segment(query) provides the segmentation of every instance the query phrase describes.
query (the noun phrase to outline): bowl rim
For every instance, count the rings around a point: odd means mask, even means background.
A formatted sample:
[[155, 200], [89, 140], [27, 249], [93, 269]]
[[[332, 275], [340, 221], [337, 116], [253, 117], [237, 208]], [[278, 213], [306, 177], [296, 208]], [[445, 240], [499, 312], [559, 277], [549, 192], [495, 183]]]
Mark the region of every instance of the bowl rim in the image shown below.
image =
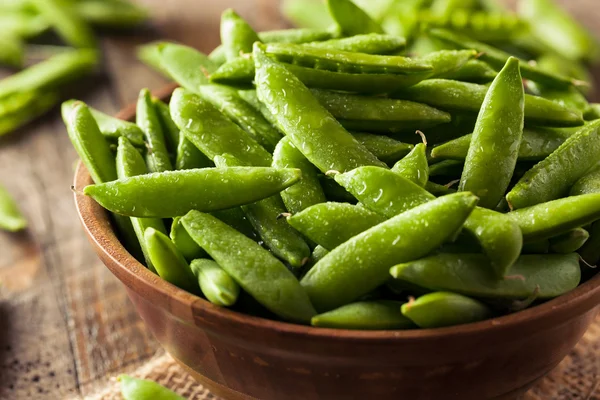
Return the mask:
[[[74, 196], [76, 208], [81, 222], [90, 240], [117, 268], [109, 268], [114, 275], [128, 287], [145, 297], [149, 293], [170, 298], [170, 312], [176, 314], [175, 310], [192, 310], [181, 314], [194, 320], [198, 317], [216, 324], [225, 323], [230, 326], [251, 327], [276, 333], [306, 336], [316, 338], [332, 338], [355, 341], [415, 341], [446, 338], [456, 336], [476, 335], [493, 331], [499, 334], [519, 327], [523, 328], [536, 326], [539, 330], [557, 325], [554, 321], [565, 322], [600, 305], [600, 272], [568, 293], [533, 307], [514, 313], [479, 322], [436, 329], [390, 330], [351, 330], [315, 327], [267, 319], [245, 314], [223, 307], [219, 307], [200, 297], [187, 292], [161, 279], [134, 258], [123, 246], [113, 231], [106, 211], [91, 198], [82, 194], [83, 187], [92, 183], [89, 173], [84, 165], [79, 160], [74, 177]], [[135, 115], [135, 103], [126, 107], [117, 114], [120, 119], [131, 120]], [[157, 98], [166, 99], [178, 85], [171, 84], [153, 93]], [[143, 286], [132, 287], [128, 281], [136, 281]]]

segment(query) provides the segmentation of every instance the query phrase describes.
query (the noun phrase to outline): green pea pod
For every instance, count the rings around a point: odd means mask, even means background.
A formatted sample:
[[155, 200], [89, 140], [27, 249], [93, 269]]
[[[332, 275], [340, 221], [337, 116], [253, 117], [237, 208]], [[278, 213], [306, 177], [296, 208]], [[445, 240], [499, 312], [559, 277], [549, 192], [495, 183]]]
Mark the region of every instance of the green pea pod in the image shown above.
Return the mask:
[[296, 28], [298, 29], [284, 29], [259, 32], [258, 35], [261, 42], [266, 43], [292, 43], [296, 44], [303, 43], [310, 43], [331, 40], [337, 35], [330, 29]]
[[253, 90], [241, 90], [237, 93], [249, 104], [262, 114], [265, 119], [275, 127], [281, 131], [278, 127], [277, 119], [269, 110], [264, 103], [261, 102], [258, 98], [256, 90], [252, 89]]
[[0, 4], [0, 27], [4, 35], [26, 39], [38, 36], [48, 30], [49, 24], [45, 18], [32, 10], [24, 9], [5, 9], [5, 3]]
[[420, 186], [424, 187], [428, 181], [429, 177], [429, 168], [427, 160], [426, 145], [422, 143], [416, 145], [412, 151], [404, 158], [396, 163], [392, 168], [392, 171], [402, 176]]
[[445, 17], [449, 16], [453, 12], [457, 10], [472, 10], [478, 8], [478, 0], [434, 0], [429, 10], [432, 15], [439, 17]]
[[[334, 179], [352, 193], [358, 200], [368, 208], [385, 216], [390, 217], [401, 214], [415, 207], [433, 200], [434, 196], [413, 182], [394, 172], [374, 167], [361, 167], [348, 173], [337, 175]], [[490, 260], [493, 268], [498, 276], [504, 276], [518, 257], [522, 247], [522, 236], [518, 225], [503, 214], [477, 207], [471, 214], [464, 224], [464, 228], [477, 239], [483, 250]]]
[[[441, 79], [430, 79], [393, 94], [394, 97], [424, 103], [443, 110], [455, 111], [479, 112], [489, 88], [484, 85]], [[539, 97], [525, 94], [524, 99], [524, 108], [525, 122], [532, 125], [565, 127], [582, 125], [584, 121], [580, 111], [570, 109], [556, 102]]]
[[335, 22], [329, 13], [325, 4], [319, 1], [293, 0], [284, 0], [281, 6], [281, 11], [283, 15], [297, 26], [304, 28], [321, 29], [327, 29], [336, 23]]
[[299, 181], [301, 177], [301, 171], [293, 169], [277, 169], [261, 167], [237, 167], [233, 168], [211, 168], [163, 172], [133, 177], [116, 181], [87, 186], [84, 190], [84, 194], [91, 196], [106, 209], [119, 214], [128, 216], [165, 218], [181, 216], [193, 209], [201, 210], [205, 212], [220, 210], [251, 203], [271, 196]]
[[348, 191], [338, 184], [335, 180], [331, 178], [326, 175], [319, 175], [319, 180], [328, 201], [338, 202], [343, 203], [356, 204], [357, 202], [356, 198], [349, 193]]
[[588, 232], [582, 228], [576, 228], [564, 234], [562, 234], [550, 239], [551, 250], [556, 253], [567, 254], [572, 253], [577, 251], [586, 243], [590, 236]]
[[238, 208], [234, 208], [212, 212], [211, 215], [217, 218], [231, 227], [251, 239], [257, 241], [259, 240], [258, 236], [253, 227], [249, 221], [240, 207], [236, 207]]
[[230, 87], [219, 85], [202, 85], [199, 89], [200, 95], [229, 117], [234, 122], [245, 130], [250, 136], [264, 147], [267, 151], [272, 152], [282, 136], [277, 129], [272, 126], [263, 116], [240, 97], [237, 90]]
[[314, 316], [311, 321], [311, 325], [318, 327], [343, 329], [376, 330], [407, 329], [414, 328], [414, 324], [400, 312], [402, 302], [387, 300], [380, 300], [378, 301], [365, 301], [353, 303], [346, 305], [325, 313]]
[[[147, 174], [148, 170], [143, 158], [135, 147], [124, 137], [119, 137], [118, 142], [116, 161], [116, 165], [117, 175], [119, 179], [123, 179], [135, 176]], [[137, 238], [140, 244], [146, 264], [151, 271], [156, 272], [150, 258], [144, 235], [148, 228], [152, 228], [161, 233], [166, 234], [165, 226], [162, 220], [158, 218], [139, 218], [131, 217], [131, 222]]]
[[[481, 53], [480, 59], [486, 62], [495, 68], [502, 68], [511, 56], [510, 54], [490, 45], [471, 39], [467, 36], [441, 29], [431, 29], [429, 32], [434, 38], [462, 49], [472, 49]], [[567, 88], [573, 85], [581, 85], [581, 83], [569, 77], [549, 72], [520, 59], [519, 64], [521, 73], [524, 78], [552, 87], [561, 88]]]
[[169, 44], [168, 42], [160, 41], [152, 41], [154, 42], [147, 43], [136, 48], [136, 55], [138, 59], [148, 66], [159, 72], [169, 78], [173, 79], [166, 67], [163, 64], [162, 58], [160, 52], [162, 47]]
[[180, 141], [180, 131], [176, 124], [173, 121], [170, 115], [170, 110], [168, 105], [156, 98], [152, 98], [152, 102], [154, 106], [156, 114], [160, 123], [165, 140], [166, 148], [170, 154], [175, 154]]
[[291, 187], [281, 192], [281, 196], [287, 210], [293, 214], [297, 213], [313, 205], [326, 202], [326, 198], [318, 179], [316, 168], [296, 149], [288, 138], [284, 137], [277, 145], [273, 154], [273, 168], [296, 168], [302, 171], [302, 180]]
[[87, 22], [95, 26], [120, 29], [137, 27], [149, 19], [149, 14], [147, 10], [128, 1], [124, 0], [112, 0], [108, 2], [104, 0], [88, 0], [74, 3], [77, 14]]
[[137, 379], [127, 375], [121, 375], [118, 377], [121, 387], [121, 393], [124, 399], [125, 400], [187, 400], [179, 395], [153, 381], [147, 380]]
[[474, 59], [479, 54], [474, 50], [440, 50], [417, 58], [421, 61], [432, 66], [433, 68], [431, 77], [439, 77], [458, 71], [470, 61]]
[[27, 221], [20, 211], [16, 203], [5, 188], [0, 185], [0, 229], [11, 232], [16, 232], [25, 229], [27, 226]]
[[535, 38], [554, 50], [558, 54], [563, 55], [570, 59], [577, 60], [581, 59], [590, 60], [596, 60], [599, 56], [597, 40], [581, 25], [572, 17], [560, 8], [560, 6], [553, 1], [549, 0], [529, 0], [527, 1], [519, 1], [518, 14], [531, 24], [531, 32]]
[[210, 76], [210, 80], [211, 82], [244, 88], [251, 85], [255, 74], [255, 67], [253, 58], [245, 55], [233, 59], [224, 63], [214, 72]]
[[325, 248], [323, 246], [317, 245], [314, 249], [311, 256], [311, 260], [314, 264], [315, 263], [317, 262], [330, 252]]
[[485, 256], [477, 254], [446, 254], [442, 253], [415, 261], [398, 265], [391, 268], [390, 272], [393, 277], [436, 291], [449, 291], [468, 296], [484, 298], [522, 299], [531, 296], [537, 289], [540, 299], [546, 299], [556, 297], [568, 292], [578, 286], [581, 274], [579, 264], [579, 257], [575, 253], [563, 255], [525, 255], [520, 257], [511, 269], [515, 279], [498, 280], [485, 266], [488, 261]]
[[148, 151], [146, 157], [146, 162], [150, 172], [163, 172], [173, 169], [166, 146], [165, 134], [164, 134], [158, 114], [152, 102], [152, 98], [148, 89], [142, 89], [139, 95], [136, 110], [136, 123], [144, 133], [148, 147]]
[[227, 62], [225, 47], [222, 46], [222, 45], [218, 45], [212, 52], [208, 54], [208, 57], [211, 62], [218, 67], [222, 66], [223, 64]]
[[181, 170], [190, 169], [211, 167], [215, 164], [195, 146], [191, 141], [187, 139], [185, 135], [180, 134], [177, 150], [175, 166], [177, 170]]
[[361, 34], [376, 33], [384, 33], [383, 28], [376, 22], [364, 11], [350, 0], [326, 0], [327, 7], [332, 17], [342, 33], [347, 36], [352, 36]]
[[90, 72], [98, 62], [98, 55], [96, 51], [89, 49], [80, 49], [62, 52], [43, 61], [5, 78], [0, 81], [0, 99], [11, 93], [35, 90], [44, 90], [56, 88], [66, 82], [71, 81], [84, 75]]
[[585, 119], [590, 121], [600, 119], [600, 103], [591, 103], [588, 111], [585, 115]]
[[380, 160], [387, 164], [392, 164], [408, 154], [413, 149], [412, 145], [400, 142], [387, 136], [363, 133], [352, 133], [352, 136], [369, 151], [373, 154]]
[[520, 226], [522, 231], [524, 240], [530, 242], [553, 237], [579, 227], [581, 227], [600, 219], [600, 193], [594, 193], [576, 196], [572, 196], [535, 205], [510, 212], [505, 214]]
[[22, 68], [24, 61], [24, 47], [22, 41], [18, 37], [8, 34], [0, 39], [0, 65], [2, 65], [14, 68]]
[[428, 181], [425, 186], [425, 189], [430, 193], [437, 197], [446, 195], [457, 192], [456, 191], [456, 190], [446, 186], [434, 183], [435, 182]]
[[[290, 139], [297, 149], [301, 151], [308, 160], [323, 172], [331, 170], [345, 171], [350, 170], [360, 165], [385, 165], [354, 139], [327, 110], [323, 108], [308, 89], [282, 65], [278, 64], [267, 57], [261, 47], [257, 44], [254, 48], [254, 58], [256, 65], [257, 73], [256, 77], [258, 97], [268, 108], [271, 113], [276, 116], [279, 126]], [[306, 110], [312, 110], [307, 115]]]
[[479, 83], [484, 83], [492, 81], [497, 75], [496, 71], [483, 61], [476, 59], [471, 59], [465, 63], [462, 67], [457, 70], [451, 71], [438, 75], [437, 78], [444, 79], [461, 81]]
[[260, 40], [257, 34], [244, 19], [241, 18], [236, 12], [231, 9], [227, 9], [222, 13], [221, 20], [221, 29], [220, 34], [227, 60], [231, 60], [239, 56], [243, 53], [251, 53], [253, 43], [260, 41]]
[[580, 111], [584, 116], [589, 115], [591, 108], [590, 104], [582, 93], [578, 88], [572, 87], [565, 89], [559, 89], [551, 88], [541, 85], [539, 85], [534, 82], [529, 81], [527, 84], [528, 89], [534, 94], [556, 102], [568, 108]]
[[403, 304], [401, 310], [403, 315], [421, 328], [428, 329], [452, 326], [481, 321], [493, 317], [493, 312], [489, 307], [480, 301], [459, 294], [448, 292], [435, 292], [421, 296], [415, 300]]
[[212, 303], [219, 306], [226, 307], [234, 305], [238, 298], [240, 291], [240, 286], [233, 280], [229, 274], [218, 265], [215, 261], [206, 259], [195, 259], [190, 265], [192, 271], [198, 280], [202, 292], [207, 299]]
[[[524, 129], [521, 143], [519, 147], [518, 161], [536, 161], [543, 160], [564, 143], [571, 133], [566, 131], [538, 128], [528, 129]], [[465, 160], [472, 140], [472, 135], [470, 134], [451, 140], [432, 149], [431, 156], [435, 158], [454, 160], [461, 161]]]
[[600, 167], [596, 166], [579, 179], [571, 188], [570, 192], [570, 196], [574, 196], [586, 194], [596, 193], [600, 193]]
[[487, 208], [495, 208], [503, 197], [511, 181], [517, 162], [520, 144], [522, 139], [524, 123], [524, 91], [520, 72], [518, 59], [510, 57], [505, 66], [499, 73], [490, 87], [481, 108], [472, 138], [472, 143], [469, 148], [459, 186], [459, 191], [470, 191], [479, 197], [481, 206]]
[[[389, 276], [389, 269], [393, 264], [406, 260], [413, 260], [422, 257], [439, 246], [459, 229], [475, 206], [477, 198], [468, 193], [458, 193], [434, 200], [390, 219], [356, 236], [334, 249], [320, 261], [302, 278], [301, 282], [316, 309], [321, 312], [328, 311], [353, 301], [386, 282]], [[420, 222], [424, 220], [431, 221], [426, 225]]]
[[150, 259], [159, 276], [166, 281], [174, 285], [191, 293], [198, 293], [199, 289], [198, 282], [193, 273], [188, 263], [168, 236], [150, 227], [148, 227], [144, 234], [146, 245]]
[[159, 61], [162, 69], [166, 71], [168, 75], [184, 88], [197, 94], [200, 86], [209, 83], [208, 75], [217, 69], [217, 65], [212, 62], [204, 53], [190, 47], [172, 43], [163, 42], [158, 45]]
[[[566, 195], [572, 186], [593, 167], [600, 159], [600, 119], [587, 124], [580, 130], [568, 138], [562, 145], [546, 158], [537, 164], [523, 176], [506, 196], [506, 198], [512, 209], [522, 208], [556, 199]], [[573, 160], [578, 160], [574, 164]]]
[[311, 89], [312, 93], [325, 108], [346, 128], [365, 131], [389, 132], [408, 131], [413, 131], [417, 129], [423, 129], [451, 121], [451, 115], [426, 105], [408, 101], [366, 96], [315, 89]]
[[258, 244], [212, 216], [196, 211], [191, 211], [181, 221], [192, 238], [247, 292], [260, 303], [274, 313], [286, 320], [303, 323], [308, 323], [316, 313], [306, 293], [292, 273], [276, 258]]
[[384, 217], [363, 207], [356, 206], [346, 203], [328, 202], [314, 205], [296, 214], [291, 215], [287, 220], [289, 224], [308, 238], [319, 245], [328, 250], [332, 250], [353, 237], [385, 221]]
[[96, 40], [91, 29], [85, 21], [79, 16], [69, 0], [31, 0], [31, 2], [39, 12], [52, 26], [63, 40], [74, 47], [87, 48], [92, 48], [96, 46]]
[[464, 162], [457, 160], [445, 160], [429, 166], [429, 177], [437, 177], [441, 176], [448, 177], [459, 177], [462, 173], [464, 166]]
[[173, 243], [188, 262], [205, 257], [206, 257], [206, 252], [201, 248], [198, 245], [189, 235], [181, 223], [181, 217], [174, 218], [171, 226], [170, 237]]
[[188, 140], [194, 144], [204, 154], [211, 159], [218, 155], [231, 154], [247, 165], [270, 166], [272, 161], [271, 155], [258, 143], [250, 137], [247, 133], [234, 123], [208, 102], [201, 97], [179, 87], [173, 93], [170, 104], [171, 114], [174, 121]]
[[60, 98], [58, 93], [53, 90], [43, 92], [35, 91], [17, 92], [4, 97], [0, 101], [0, 137], [13, 131], [26, 124], [45, 113], [57, 104]]
[[[588, 83], [593, 82], [593, 78], [587, 67], [582, 63], [573, 60], [569, 60], [557, 54], [551, 52], [547, 52], [536, 59], [536, 62], [539, 68], [555, 73], [568, 76], [580, 81]], [[583, 86], [577, 89], [584, 90], [587, 89]]]
[[587, 264], [592, 265], [597, 265], [600, 260], [600, 221], [598, 221], [593, 223], [589, 231], [590, 237], [583, 246], [579, 249], [579, 253], [581, 257]]

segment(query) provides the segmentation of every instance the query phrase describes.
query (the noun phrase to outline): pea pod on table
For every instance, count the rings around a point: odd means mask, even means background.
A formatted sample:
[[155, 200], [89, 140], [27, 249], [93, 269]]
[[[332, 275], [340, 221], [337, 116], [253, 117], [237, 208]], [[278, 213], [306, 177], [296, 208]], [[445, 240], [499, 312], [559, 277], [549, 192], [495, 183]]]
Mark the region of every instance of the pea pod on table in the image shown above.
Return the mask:
[[185, 398], [151, 380], [138, 379], [127, 375], [120, 375], [118, 379], [120, 383], [121, 393], [125, 400], [186, 400]]
[[44, 17], [64, 40], [75, 47], [88, 48], [92, 48], [96, 46], [96, 40], [92, 31], [88, 24], [81, 18], [77, 14], [75, 9], [68, 0], [32, 0], [31, 3]]
[[410, 320], [402, 315], [400, 309], [403, 303], [398, 301], [384, 300], [377, 301], [367, 301], [352, 303], [313, 317], [310, 324], [317, 327], [345, 329], [375, 330], [390, 329], [407, 329], [414, 328], [414, 323]]

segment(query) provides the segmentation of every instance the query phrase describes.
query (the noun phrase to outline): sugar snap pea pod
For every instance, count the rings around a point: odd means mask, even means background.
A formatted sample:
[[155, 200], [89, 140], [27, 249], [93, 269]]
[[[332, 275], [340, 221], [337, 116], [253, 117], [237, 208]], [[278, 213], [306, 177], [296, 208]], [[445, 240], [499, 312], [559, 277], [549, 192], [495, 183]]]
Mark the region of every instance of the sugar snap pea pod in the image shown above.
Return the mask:
[[31, 0], [31, 2], [39, 12], [52, 26], [65, 42], [74, 46], [74, 47], [91, 48], [96, 46], [96, 41], [93, 32], [86, 22], [76, 13], [76, 10], [68, 0]]
[[211, 159], [218, 155], [231, 154], [247, 165], [264, 166], [270, 166], [272, 161], [271, 155], [258, 143], [254, 140], [244, 131], [208, 102], [200, 97], [184, 89], [178, 88], [173, 93], [170, 104], [171, 116], [186, 138]]
[[589, 115], [591, 108], [590, 104], [580, 90], [575, 87], [570, 87], [566, 89], [556, 89], [537, 84], [531, 81], [527, 81], [527, 88], [533, 93], [537, 95], [554, 101], [568, 108], [580, 111], [584, 116]]
[[400, 309], [402, 302], [387, 300], [376, 300], [374, 301], [364, 301], [348, 304], [327, 312], [314, 316], [311, 320], [311, 325], [318, 327], [344, 329], [375, 330], [408, 329], [415, 327], [412, 321], [402, 315]]
[[105, 208], [122, 215], [141, 217], [169, 218], [183, 215], [192, 209], [207, 211], [220, 210], [254, 202], [273, 195], [297, 182], [301, 176], [300, 170], [291, 169], [277, 169], [261, 167], [237, 167], [235, 168], [214, 168], [174, 171], [137, 176], [111, 182], [87, 186], [84, 190], [84, 194], [91, 196]]
[[485, 304], [480, 301], [459, 294], [448, 292], [434, 292], [421, 296], [416, 299], [402, 305], [401, 311], [403, 315], [421, 328], [428, 329], [452, 326], [481, 321], [492, 317], [494, 312]]
[[572, 253], [577, 251], [586, 243], [589, 238], [589, 232], [582, 228], [576, 228], [566, 233], [562, 234], [550, 239], [551, 250], [556, 253], [567, 254]]
[[19, 209], [15, 200], [10, 195], [8, 191], [0, 184], [0, 229], [11, 232], [16, 232], [25, 229], [27, 226], [27, 221]]
[[496, 207], [504, 195], [510, 183], [517, 162], [520, 144], [522, 139], [524, 123], [524, 91], [520, 72], [518, 59], [513, 57], [509, 59], [490, 87], [481, 108], [469, 148], [459, 186], [459, 191], [470, 191], [479, 197], [481, 207], [490, 208]]
[[[430, 29], [429, 34], [441, 41], [463, 49], [473, 49], [483, 54], [480, 58], [495, 68], [501, 68], [507, 61], [511, 57], [510, 54], [503, 51], [490, 45], [471, 39], [467, 36], [441, 29]], [[549, 72], [520, 59], [519, 63], [522, 77], [551, 87], [563, 88], [567, 88], [573, 85], [581, 85], [581, 83], [569, 77]]]
[[282, 136], [280, 132], [269, 123], [265, 118], [238, 95], [238, 91], [230, 87], [219, 85], [203, 85], [198, 89], [201, 96], [226, 115], [234, 122], [241, 127], [254, 139], [270, 152], [272, 152]]
[[102, 0], [87, 0], [74, 3], [74, 6], [78, 15], [87, 22], [96, 26], [112, 28], [130, 28], [135, 27], [148, 20], [149, 16], [148, 12], [144, 9], [128, 1], [122, 0], [113, 0], [109, 2]]
[[456, 160], [445, 160], [429, 166], [429, 177], [435, 177], [442, 176], [449, 177], [460, 176], [462, 172], [464, 164], [462, 161]]
[[173, 79], [164, 65], [160, 53], [161, 47], [169, 43], [162, 41], [155, 41], [141, 45], [136, 48], [136, 55], [138, 59], [148, 66], [168, 77]]
[[141, 128], [144, 133], [148, 147], [146, 158], [146, 162], [150, 172], [161, 172], [173, 169], [167, 150], [165, 137], [158, 114], [152, 102], [152, 98], [148, 89], [142, 89], [139, 95], [136, 110], [136, 123]]
[[205, 155], [191, 142], [187, 139], [185, 135], [180, 134], [179, 141], [177, 148], [175, 167], [178, 170], [192, 169], [199, 168], [204, 168], [214, 166], [214, 163]]
[[560, 254], [548, 255], [522, 255], [513, 266], [511, 273], [524, 279], [509, 279], [499, 280], [485, 267], [488, 261], [484, 255], [474, 254], [446, 254], [442, 253], [415, 261], [398, 265], [391, 268], [390, 272], [393, 277], [436, 291], [449, 291], [469, 296], [488, 298], [520, 299], [527, 298], [539, 287], [539, 299], [553, 298], [568, 292], [578, 286], [581, 274], [578, 255], [574, 253], [564, 255]]
[[371, 131], [394, 132], [421, 129], [440, 124], [450, 122], [451, 116], [447, 113], [426, 105], [409, 101], [391, 99], [379, 97], [374, 97], [316, 89], [311, 89], [313, 94], [325, 108], [347, 128]]
[[589, 109], [585, 115], [586, 116], [584, 116], [586, 120], [593, 120], [600, 119], [600, 103], [593, 103], [589, 105]]
[[432, 66], [433, 68], [431, 77], [440, 77], [460, 70], [468, 62], [472, 60], [477, 56], [477, 52], [474, 50], [441, 50], [419, 57], [418, 59], [423, 62]]
[[[394, 97], [425, 103], [443, 110], [449, 110], [479, 112], [488, 90], [488, 86], [464, 82], [441, 79], [430, 79], [398, 92], [394, 93]], [[525, 94], [524, 99], [524, 105], [525, 121], [533, 125], [546, 126], [579, 126], [583, 124], [583, 119], [579, 111], [567, 108], [553, 101], [536, 96]]]
[[264, 103], [261, 102], [258, 98], [256, 90], [252, 89], [253, 90], [241, 90], [238, 92], [241, 98], [245, 100], [249, 104], [262, 114], [265, 119], [270, 122], [272, 126], [277, 127], [278, 125], [277, 119], [269, 110]]
[[344, 35], [351, 36], [362, 34], [375, 33], [384, 33], [383, 28], [376, 22], [364, 11], [350, 0], [326, 0], [327, 7], [331, 16], [332, 16], [340, 30]]
[[325, 4], [319, 1], [291, 0], [284, 0], [281, 6], [281, 11], [283, 15], [295, 25], [303, 28], [320, 29], [329, 29], [336, 24], [335, 22], [329, 13]]
[[447, 186], [442, 185], [429, 181], [425, 184], [425, 189], [430, 193], [437, 197], [442, 196], [456, 192], [456, 190], [451, 188]]
[[353, 237], [385, 221], [384, 217], [363, 207], [356, 206], [346, 203], [328, 202], [314, 205], [301, 212], [291, 215], [287, 220], [289, 224], [308, 238], [328, 250], [332, 250]]
[[413, 147], [412, 145], [400, 142], [387, 136], [363, 133], [352, 133], [353, 137], [380, 160], [390, 164], [397, 161], [408, 154]]
[[233, 59], [224, 63], [214, 72], [210, 76], [210, 82], [242, 87], [251, 85], [255, 74], [255, 69], [254, 62], [252, 58], [245, 55]]
[[356, 204], [357, 202], [356, 198], [353, 196], [341, 186], [332, 178], [331, 178], [326, 175], [320, 174], [318, 177], [324, 192], [328, 201], [340, 202], [343, 203]]
[[317, 245], [314, 249], [311, 256], [311, 261], [314, 263], [318, 262], [321, 259], [327, 254], [330, 252], [325, 248], [323, 246]]
[[[538, 128], [526, 129], [523, 132], [522, 140], [519, 148], [518, 161], [525, 161], [529, 160], [533, 161], [542, 160], [548, 156], [561, 145], [569, 137], [571, 133], [566, 131]], [[465, 160], [471, 141], [472, 135], [469, 134], [440, 145], [433, 148], [431, 155], [434, 158], [457, 160]]]
[[32, 10], [22, 9], [4, 9], [5, 4], [0, 4], [0, 28], [3, 34], [25, 39], [36, 37], [48, 30], [49, 25], [46, 19]]
[[[390, 266], [402, 260], [413, 260], [422, 257], [439, 246], [460, 228], [476, 204], [477, 198], [468, 193], [458, 193], [434, 200], [384, 222], [356, 236], [334, 249], [320, 261], [302, 278], [301, 282], [316, 309], [321, 312], [328, 311], [353, 301], [384, 283], [388, 279]], [[420, 222], [424, 220], [431, 221], [426, 225]]]
[[550, 251], [550, 241], [547, 239], [538, 240], [538, 241], [523, 243], [522, 254], [548, 254]]
[[219, 45], [210, 53], [208, 55], [209, 60], [213, 62], [216, 66], [220, 66], [227, 62], [226, 54], [225, 49], [222, 45]]
[[592, 265], [597, 265], [600, 260], [600, 221], [596, 221], [598, 222], [593, 223], [589, 231], [590, 237], [582, 247], [578, 251], [581, 257], [587, 264]]
[[[260, 303], [274, 313], [287, 320], [303, 323], [308, 323], [316, 313], [306, 293], [292, 273], [276, 258], [258, 244], [212, 216], [196, 211], [191, 211], [182, 219], [182, 223], [192, 238], [247, 292]], [[240, 251], [230, 251], [236, 248]]]
[[0, 65], [16, 68], [22, 68], [24, 61], [24, 46], [21, 40], [17, 37], [10, 34], [6, 34], [5, 36], [0, 38]]
[[432, 4], [429, 9], [429, 12], [433, 15], [438, 17], [442, 17], [449, 16], [453, 12], [457, 10], [472, 10], [478, 8], [478, 1], [474, 0], [469, 0], [465, 1], [461, 0], [434, 0]]
[[550, 238], [569, 231], [576, 228], [581, 227], [600, 219], [600, 193], [594, 193], [576, 196], [572, 196], [534, 205], [529, 207], [523, 208], [505, 214], [518, 224], [521, 228], [524, 240], [527, 242]]
[[540, 41], [551, 48], [557, 53], [565, 56], [570, 59], [576, 60], [583, 59], [596, 59], [598, 56], [597, 40], [582, 26], [572, 17], [560, 8], [560, 6], [553, 1], [549, 0], [529, 0], [518, 2], [518, 14], [530, 23], [532, 34]]
[[334, 31], [330, 29], [297, 28], [295, 29], [289, 29], [275, 30], [259, 32], [258, 35], [261, 42], [266, 43], [292, 43], [296, 44], [303, 43], [310, 43], [334, 39], [336, 35]]
[[600, 167], [597, 166], [593, 168], [577, 181], [572, 187], [570, 191], [570, 196], [575, 196], [585, 194], [596, 193], [600, 193]]
[[456, 70], [437, 75], [436, 78], [478, 83], [484, 83], [492, 81], [497, 75], [496, 71], [483, 61], [476, 59], [471, 59], [465, 63], [462, 67]]
[[291, 142], [288, 137], [284, 137], [277, 145], [273, 154], [273, 167], [278, 168], [296, 168], [302, 170], [302, 180], [291, 187], [281, 192], [281, 196], [287, 210], [293, 214], [297, 213], [313, 205], [326, 202], [326, 198], [318, 179], [318, 171]]
[[429, 169], [426, 152], [426, 145], [422, 143], [416, 145], [412, 151], [405, 157], [399, 161], [392, 167], [392, 171], [400, 175], [422, 187], [424, 187], [428, 181], [429, 177]]
[[[600, 119], [589, 123], [576, 133], [571, 136], [557, 149], [545, 159], [537, 164], [525, 174], [506, 196], [506, 198], [512, 209], [522, 208], [556, 199], [567, 194], [570, 188], [595, 165], [600, 158]], [[574, 164], [573, 160], [578, 160]]]
[[373, 33], [367, 34], [359, 34], [344, 38], [338, 38], [315, 42], [305, 43], [304, 46], [325, 49], [338, 50], [350, 52], [355, 52], [369, 54], [391, 54], [399, 52], [406, 46], [406, 39], [398, 36]]
[[[360, 165], [385, 165], [352, 137], [327, 110], [322, 107], [318, 101], [307, 88], [282, 65], [278, 64], [267, 57], [257, 43], [254, 48], [254, 58], [257, 69], [256, 81], [258, 97], [268, 108], [271, 113], [276, 116], [279, 126], [290, 139], [297, 149], [301, 151], [308, 160], [323, 172], [331, 170], [344, 171], [352, 169]], [[312, 110], [308, 115], [304, 110]]]
[[50, 89], [55, 88], [64, 83], [80, 77], [90, 72], [98, 62], [98, 55], [95, 50], [87, 49], [80, 49], [78, 50], [71, 50], [63, 52], [5, 78], [0, 81], [0, 98], [12, 93], [21, 91]]
[[171, 154], [175, 154], [180, 140], [180, 131], [176, 124], [173, 121], [170, 115], [170, 110], [168, 105], [156, 98], [151, 98], [163, 132], [167, 149]]
[[164, 387], [153, 381], [134, 378], [127, 375], [121, 375], [117, 378], [120, 383], [121, 391], [124, 400], [186, 400], [185, 398], [178, 395], [174, 392]]
[[39, 116], [44, 114], [58, 103], [60, 98], [56, 91], [52, 90], [50, 91], [33, 91], [17, 92], [4, 97], [0, 101], [0, 136], [11, 132], [33, 120]]
[[243, 19], [232, 9], [227, 9], [222, 13], [221, 20], [221, 29], [220, 31], [221, 41], [225, 50], [227, 60], [230, 60], [240, 56], [243, 53], [251, 53], [253, 43], [260, 40], [257, 34], [247, 22]]
[[217, 69], [217, 65], [212, 62], [204, 53], [190, 47], [173, 43], [163, 42], [158, 47], [160, 64], [168, 74], [173, 79], [184, 88], [197, 94], [200, 85], [209, 83], [208, 75]]
[[199, 293], [198, 281], [195, 277], [188, 263], [167, 235], [158, 231], [151, 227], [145, 230], [144, 236], [150, 259], [159, 276], [163, 279], [172, 284], [191, 293]]
[[[143, 158], [135, 147], [124, 137], [119, 137], [118, 142], [116, 160], [117, 178], [124, 179], [129, 177], [147, 174], [148, 170]], [[149, 255], [146, 241], [144, 235], [147, 228], [152, 228], [161, 233], [166, 234], [165, 226], [162, 220], [158, 218], [138, 218], [132, 217], [130, 219], [137, 238], [140, 244], [146, 264], [151, 271], [156, 272]]]
[[198, 245], [189, 235], [181, 223], [181, 217], [174, 218], [171, 226], [170, 237], [173, 243], [188, 262], [205, 257], [206, 257], [206, 252], [201, 248]]
[[206, 259], [195, 259], [190, 265], [192, 271], [198, 280], [202, 292], [207, 299], [212, 303], [219, 306], [226, 307], [234, 305], [238, 298], [240, 291], [240, 287], [237, 282], [233, 280], [229, 274], [218, 265], [215, 261]]

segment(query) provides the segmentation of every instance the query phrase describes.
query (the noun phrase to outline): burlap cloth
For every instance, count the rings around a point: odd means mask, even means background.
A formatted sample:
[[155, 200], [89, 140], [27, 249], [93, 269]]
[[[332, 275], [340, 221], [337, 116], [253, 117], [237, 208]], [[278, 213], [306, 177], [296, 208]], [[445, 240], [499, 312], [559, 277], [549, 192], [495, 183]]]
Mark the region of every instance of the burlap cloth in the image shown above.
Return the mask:
[[[576, 347], [562, 362], [559, 366], [541, 381], [527, 394], [523, 400], [600, 400], [600, 313], [596, 320]], [[174, 362], [170, 356], [161, 351], [144, 365], [133, 371], [125, 371], [133, 376], [153, 380], [173, 390], [179, 394], [191, 400], [220, 400], [201, 385], [196, 382]], [[97, 400], [122, 400], [116, 379], [112, 378], [108, 386], [102, 392], [87, 398]]]

